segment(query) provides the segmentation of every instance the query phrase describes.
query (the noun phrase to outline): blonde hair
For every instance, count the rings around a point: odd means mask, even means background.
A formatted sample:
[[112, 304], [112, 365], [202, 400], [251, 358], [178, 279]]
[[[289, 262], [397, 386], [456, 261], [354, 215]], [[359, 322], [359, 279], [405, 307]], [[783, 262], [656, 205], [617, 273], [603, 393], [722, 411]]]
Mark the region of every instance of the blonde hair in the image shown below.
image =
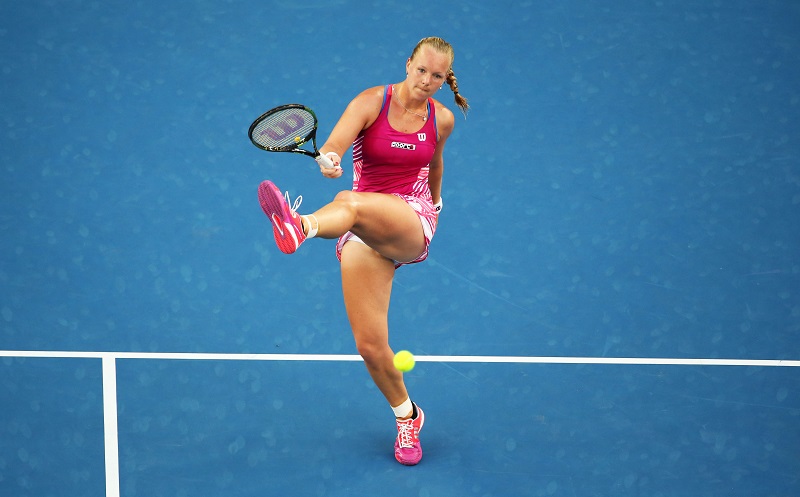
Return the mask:
[[452, 61], [446, 77], [446, 82], [454, 94], [454, 99], [455, 103], [461, 110], [465, 117], [469, 108], [468, 100], [459, 93], [457, 79], [452, 68], [452, 64], [454, 59], [454, 51], [452, 45], [447, 42], [443, 39], [438, 37], [426, 37], [419, 41], [411, 53], [410, 60], [415, 57], [423, 46], [427, 46], [441, 53], [448, 55]]

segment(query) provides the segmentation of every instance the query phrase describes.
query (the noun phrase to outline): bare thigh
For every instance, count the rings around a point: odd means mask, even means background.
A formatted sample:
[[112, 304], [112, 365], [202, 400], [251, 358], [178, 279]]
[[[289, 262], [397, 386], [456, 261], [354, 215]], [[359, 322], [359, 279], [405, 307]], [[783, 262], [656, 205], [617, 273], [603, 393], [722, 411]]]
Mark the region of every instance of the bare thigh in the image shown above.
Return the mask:
[[358, 207], [356, 221], [350, 230], [367, 244], [385, 257], [393, 260], [402, 261], [412, 260], [421, 254], [425, 249], [425, 242], [424, 233], [419, 218], [413, 208], [402, 199], [394, 195], [352, 192], [357, 196]]
[[343, 191], [336, 195], [334, 200], [314, 213], [319, 225], [319, 231], [317, 236], [325, 238], [337, 238], [349, 231], [356, 235], [369, 246], [388, 259], [403, 261], [412, 260], [422, 254], [426, 247], [425, 236], [419, 217], [412, 207], [399, 197], [390, 194]]
[[341, 268], [342, 274], [343, 294], [349, 319], [356, 335], [371, 335], [379, 341], [388, 343], [388, 313], [395, 267], [392, 261], [382, 256], [368, 246], [355, 242], [348, 242], [343, 249]]

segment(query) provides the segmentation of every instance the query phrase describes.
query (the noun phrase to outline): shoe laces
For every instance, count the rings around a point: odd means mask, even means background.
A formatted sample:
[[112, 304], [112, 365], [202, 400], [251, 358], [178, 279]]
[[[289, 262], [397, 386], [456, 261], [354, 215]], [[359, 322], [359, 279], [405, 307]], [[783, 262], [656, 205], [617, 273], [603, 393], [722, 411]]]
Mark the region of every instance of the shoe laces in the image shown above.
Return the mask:
[[295, 200], [293, 204], [292, 203], [290, 199], [289, 193], [287, 190], [284, 195], [287, 205], [291, 205], [290, 209], [292, 212], [296, 212], [302, 203], [302, 199], [303, 199], [302, 195], [298, 196]]
[[401, 448], [409, 448], [413, 447], [414, 439], [414, 428], [412, 419], [405, 421], [397, 421], [399, 444]]

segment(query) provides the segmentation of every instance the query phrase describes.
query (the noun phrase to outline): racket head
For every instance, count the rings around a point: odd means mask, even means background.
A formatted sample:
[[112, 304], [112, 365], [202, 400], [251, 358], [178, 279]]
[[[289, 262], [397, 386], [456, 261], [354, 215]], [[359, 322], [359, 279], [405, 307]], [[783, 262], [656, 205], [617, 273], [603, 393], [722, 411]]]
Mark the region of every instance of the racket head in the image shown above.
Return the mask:
[[249, 128], [248, 134], [251, 141], [254, 145], [264, 150], [274, 152], [302, 152], [312, 156], [316, 155], [298, 148], [310, 140], [313, 140], [316, 153], [315, 137], [318, 121], [314, 112], [309, 108], [301, 104], [286, 104], [269, 110], [254, 121]]

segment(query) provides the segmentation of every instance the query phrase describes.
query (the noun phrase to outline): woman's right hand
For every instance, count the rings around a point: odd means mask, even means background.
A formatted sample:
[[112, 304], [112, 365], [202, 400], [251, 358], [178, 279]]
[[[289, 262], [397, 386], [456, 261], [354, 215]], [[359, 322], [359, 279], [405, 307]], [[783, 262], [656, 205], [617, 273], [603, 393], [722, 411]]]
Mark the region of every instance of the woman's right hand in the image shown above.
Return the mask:
[[332, 178], [337, 178], [341, 177], [343, 173], [343, 169], [340, 165], [341, 159], [337, 153], [333, 152], [328, 152], [324, 154], [326, 156], [333, 162], [334, 166], [333, 168], [326, 168], [320, 165], [320, 170], [325, 177]]

